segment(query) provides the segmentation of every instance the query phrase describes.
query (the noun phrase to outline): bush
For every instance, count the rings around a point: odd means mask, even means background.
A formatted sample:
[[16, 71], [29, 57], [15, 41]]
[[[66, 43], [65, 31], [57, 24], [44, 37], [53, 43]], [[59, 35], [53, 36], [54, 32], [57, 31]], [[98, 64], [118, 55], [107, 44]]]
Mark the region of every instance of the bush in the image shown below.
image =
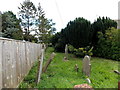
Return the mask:
[[118, 40], [119, 40], [118, 37], [119, 36], [118, 33], [118, 29], [112, 28], [111, 28], [107, 30], [106, 31], [104, 35], [102, 32], [99, 32], [98, 34], [99, 38], [98, 36], [99, 39], [96, 50], [94, 50], [94, 54], [97, 56], [110, 59], [116, 60], [120, 60], [120, 46]]
[[74, 53], [75, 49], [74, 51], [75, 48], [71, 45], [68, 45], [68, 49], [70, 53]]
[[88, 46], [84, 48], [79, 48], [77, 49], [75, 48], [71, 45], [68, 46], [70, 52], [74, 54], [79, 57], [84, 57], [85, 55], [92, 56], [94, 54], [92, 53], [93, 47], [90, 48], [90, 46]]

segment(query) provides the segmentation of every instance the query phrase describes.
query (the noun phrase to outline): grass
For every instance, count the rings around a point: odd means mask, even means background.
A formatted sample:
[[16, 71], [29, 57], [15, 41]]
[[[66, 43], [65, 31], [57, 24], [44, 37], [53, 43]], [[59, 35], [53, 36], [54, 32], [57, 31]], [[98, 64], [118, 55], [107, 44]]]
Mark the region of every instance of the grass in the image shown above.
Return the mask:
[[[74, 85], [86, 83], [88, 82], [84, 79], [88, 78], [82, 73], [82, 58], [77, 58], [73, 55], [70, 54], [69, 57], [69, 61], [63, 61], [64, 53], [56, 53], [56, 55], [51, 63], [48, 68], [46, 72], [41, 75], [41, 80], [39, 84], [37, 85], [35, 84], [37, 65], [37, 61], [29, 73], [25, 78], [23, 82], [20, 84], [19, 88], [53, 88], [73, 88], [74, 86]], [[90, 79], [92, 83], [90, 85], [94, 88], [117, 88], [118, 86], [118, 75], [112, 71], [117, 70], [118, 70], [118, 63], [119, 62], [115, 61], [101, 58], [93, 57], [91, 59], [91, 72]], [[45, 58], [44, 63], [45, 65], [45, 63], [48, 59], [49, 58], [51, 53], [53, 52], [53, 48], [48, 48], [45, 54]], [[78, 64], [79, 70], [78, 74], [74, 69], [75, 65], [75, 64]]]

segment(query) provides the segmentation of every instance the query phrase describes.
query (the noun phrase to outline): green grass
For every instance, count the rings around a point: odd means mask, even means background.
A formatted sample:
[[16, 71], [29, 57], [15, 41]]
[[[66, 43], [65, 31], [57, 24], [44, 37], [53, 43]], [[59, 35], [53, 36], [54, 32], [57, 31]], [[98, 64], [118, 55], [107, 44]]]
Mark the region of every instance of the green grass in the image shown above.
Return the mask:
[[[63, 61], [64, 53], [56, 53], [56, 55], [51, 63], [48, 68], [46, 72], [47, 73], [43, 73], [41, 79], [40, 83], [37, 85], [35, 85], [35, 75], [37, 68], [37, 62], [35, 65], [31, 70], [30, 72], [23, 82], [21, 83], [19, 87], [22, 88], [32, 87], [37, 88], [73, 88], [74, 85], [86, 83], [88, 82], [84, 79], [88, 78], [82, 73], [82, 58], [77, 58], [73, 55], [70, 54], [69, 57], [69, 61]], [[117, 88], [118, 86], [118, 75], [112, 71], [119, 69], [118, 68], [118, 63], [119, 62], [115, 61], [101, 58], [93, 57], [91, 59], [91, 72], [90, 79], [92, 83], [90, 85], [94, 88]], [[45, 63], [48, 59], [53, 50], [53, 48], [48, 48], [45, 54], [45, 58], [44, 63], [45, 65]], [[75, 64], [78, 64], [79, 68], [79, 72], [78, 73], [74, 70]], [[27, 81], [26, 79], [27, 77]]]

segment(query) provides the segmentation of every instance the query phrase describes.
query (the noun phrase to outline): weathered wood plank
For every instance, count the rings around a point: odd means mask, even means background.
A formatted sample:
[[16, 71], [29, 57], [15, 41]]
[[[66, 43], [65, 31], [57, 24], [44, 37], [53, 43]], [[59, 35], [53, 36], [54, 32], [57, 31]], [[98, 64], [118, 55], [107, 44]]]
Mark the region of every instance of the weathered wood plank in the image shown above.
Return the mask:
[[0, 90], [2, 89], [2, 84], [3, 86], [2, 81], [2, 46], [3, 40], [1, 40], [0, 43]]

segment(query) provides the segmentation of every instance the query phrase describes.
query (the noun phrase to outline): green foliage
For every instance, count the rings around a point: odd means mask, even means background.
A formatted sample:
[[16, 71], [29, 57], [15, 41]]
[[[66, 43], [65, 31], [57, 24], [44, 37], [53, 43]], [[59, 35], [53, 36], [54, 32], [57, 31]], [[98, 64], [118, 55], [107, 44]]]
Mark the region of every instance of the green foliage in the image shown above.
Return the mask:
[[[19, 88], [35, 88], [36, 86], [37, 70], [38, 70], [38, 61], [36, 61], [33, 66], [29, 72], [27, 76], [26, 75], [23, 81], [23, 82], [20, 83]], [[43, 67], [45, 63], [48, 59], [53, 51], [53, 48], [49, 48], [45, 51], [47, 51], [45, 54], [44, 62], [43, 63]]]
[[74, 53], [75, 49], [72, 45], [68, 45], [68, 49], [70, 53]]
[[[56, 52], [57, 51], [63, 52], [66, 44], [69, 44], [76, 48], [74, 52], [74, 50], [70, 51], [73, 52], [78, 56], [82, 56], [87, 54], [88, 55], [92, 55], [91, 51], [86, 51], [86, 47], [88, 46], [92, 47], [93, 45], [94, 49], [94, 55], [102, 57], [114, 59], [118, 59], [119, 57], [119, 55], [115, 53], [119, 53], [118, 50], [119, 52], [118, 44], [120, 45], [119, 43], [114, 43], [119, 41], [118, 40], [119, 36], [115, 34], [118, 34], [118, 32], [114, 33], [114, 35], [112, 35], [112, 31], [111, 34], [109, 35], [106, 34], [109, 33], [107, 34], [111, 33], [109, 32], [106, 30], [112, 27], [117, 27], [117, 23], [113, 20], [107, 17], [100, 17], [93, 23], [91, 25], [90, 21], [87, 20], [83, 18], [77, 18], [73, 21], [70, 21], [64, 29], [62, 29], [60, 33], [55, 35], [52, 39], [52, 43], [55, 48]], [[78, 48], [83, 47], [84, 47], [83, 51]]]
[[24, 1], [23, 2], [19, 8], [18, 6], [19, 12], [19, 16], [21, 21], [21, 25], [25, 28], [23, 29], [26, 29], [26, 33], [30, 33], [29, 29], [30, 31], [30, 26], [31, 26], [35, 23], [33, 22], [35, 17], [36, 12], [36, 8], [35, 5], [30, 1], [26, 0]]
[[35, 15], [36, 17], [36, 10], [37, 12], [35, 5], [30, 1], [25, 1], [27, 0], [23, 1], [23, 2], [19, 8], [18, 6], [19, 12], [19, 17], [21, 21], [21, 25], [23, 29], [25, 35], [23, 36], [25, 36], [24, 39], [24, 40], [29, 41], [30, 41], [29, 34], [30, 36], [31, 31], [31, 27], [35, 25], [35, 19], [36, 21]]
[[23, 32], [22, 31], [19, 23], [21, 22], [17, 19], [15, 13], [14, 15], [12, 11], [7, 11], [9, 12], [4, 12], [2, 15], [2, 31], [3, 35], [2, 36], [6, 38], [16, 39], [19, 40], [23, 39], [22, 35], [23, 37]]
[[[66, 44], [70, 44], [76, 48], [83, 47], [87, 47], [85, 46], [91, 45], [92, 33], [92, 29], [90, 21], [87, 20], [83, 18], [77, 18], [73, 21], [70, 21], [64, 29], [62, 29], [58, 37], [58, 34], [54, 36], [52, 41], [54, 41], [54, 42], [52, 42], [54, 46], [55, 46], [55, 50], [58, 51], [64, 51], [65, 46]], [[56, 40], [57, 41], [55, 41], [53, 40]]]
[[57, 33], [51, 37], [51, 42], [53, 46], [55, 49], [55, 51], [62, 52], [64, 52], [65, 48], [66, 41], [64, 37], [63, 37], [61, 33]]
[[53, 20], [47, 20], [49, 19], [45, 18], [46, 17], [42, 15], [42, 16], [39, 17], [39, 24], [40, 22], [39, 26], [39, 30], [38, 28], [39, 32], [38, 35], [40, 40], [44, 43], [49, 43], [49, 40], [51, 39], [49, 39], [52, 35], [56, 29], [52, 26], [55, 24], [51, 21]]
[[67, 44], [68, 43], [72, 45], [76, 48], [82, 47], [86, 47], [86, 46], [90, 45], [92, 37], [91, 38], [92, 34], [92, 29], [90, 21], [87, 20], [83, 18], [77, 18], [73, 21], [71, 21], [67, 24], [66, 28], [61, 31], [62, 37], [64, 37]]
[[113, 28], [106, 30], [105, 34], [104, 34], [101, 32], [98, 33], [98, 37], [99, 39], [97, 47], [94, 53], [95, 53], [96, 56], [107, 58], [116, 60], [120, 60], [120, 53], [119, 55], [120, 51], [119, 53], [120, 49], [119, 43], [118, 40], [119, 42], [118, 38], [119, 34], [118, 36], [118, 30], [114, 28]]
[[35, 63], [31, 69], [28, 74], [24, 79], [23, 82], [20, 83], [19, 88], [33, 88], [36, 84], [37, 71], [38, 67], [38, 62], [35, 62]]
[[[35, 6], [33, 2], [29, 1], [27, 1], [26, 0], [20, 5], [22, 6], [18, 7], [19, 9], [19, 17], [21, 21], [22, 28], [25, 30], [23, 30], [24, 32], [24, 40], [28, 41], [32, 41], [33, 40], [34, 38], [36, 43], [36, 36], [38, 40], [38, 42], [49, 43], [49, 39], [53, 33], [54, 33], [56, 29], [52, 26], [56, 23], [51, 22], [53, 21], [51, 20], [47, 20], [49, 19], [45, 18], [45, 14], [40, 4], [40, 2], [37, 7]], [[34, 36], [30, 34], [34, 33]], [[32, 36], [32, 40], [31, 39]]]
[[75, 48], [71, 45], [68, 46], [70, 52], [74, 54], [79, 57], [84, 57], [85, 55], [92, 56], [94, 54], [92, 53], [93, 47], [90, 48], [90, 46], [88, 46], [84, 48], [79, 48], [77, 49]]
[[94, 21], [93, 25], [92, 23], [93, 30], [93, 34], [92, 43], [95, 47], [96, 46], [99, 39], [98, 36], [98, 32], [103, 32], [101, 33], [105, 34], [106, 30], [112, 27], [118, 28], [117, 27], [117, 22], [116, 22], [113, 20], [107, 17], [103, 17], [101, 18], [100, 16], [99, 19], [98, 17], [96, 21]]
[[57, 42], [58, 44], [58, 40], [60, 37], [60, 33], [57, 33], [51, 37], [50, 42], [51, 42], [54, 47]]
[[82, 57], [86, 56], [84, 55], [92, 56], [94, 54], [92, 52], [93, 46], [90, 50], [88, 45], [86, 48], [82, 48], [76, 49], [75, 55]]
[[[87, 83], [86, 78], [86, 77], [82, 72], [82, 58], [74, 58], [74, 56], [70, 54], [69, 53], [70, 60], [68, 62], [64, 62], [63, 60], [64, 56], [64, 53], [56, 53], [56, 55], [55, 57], [48, 68], [46, 73], [42, 74], [41, 81], [36, 87], [37, 88], [73, 88], [74, 86], [75, 85], [80, 84]], [[91, 70], [91, 74], [90, 79], [92, 83], [93, 84], [89, 84], [95, 88], [117, 88], [118, 86], [118, 75], [112, 71], [118, 69], [118, 63], [119, 62], [110, 60], [98, 58], [91, 58], [91, 63], [92, 65]], [[78, 64], [79, 70], [78, 74], [74, 69], [75, 64]], [[114, 66], [113, 64], [114, 62]]]

